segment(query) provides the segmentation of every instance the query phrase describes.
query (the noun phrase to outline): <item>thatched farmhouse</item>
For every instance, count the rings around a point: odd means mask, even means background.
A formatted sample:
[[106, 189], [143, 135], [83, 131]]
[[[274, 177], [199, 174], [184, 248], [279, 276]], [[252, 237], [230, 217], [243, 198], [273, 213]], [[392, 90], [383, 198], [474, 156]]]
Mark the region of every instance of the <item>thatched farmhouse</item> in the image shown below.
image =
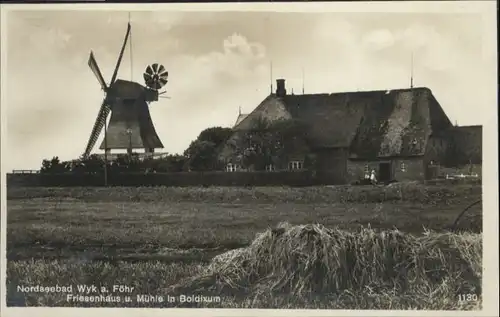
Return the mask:
[[316, 175], [326, 183], [335, 184], [349, 183], [363, 177], [367, 171], [376, 170], [379, 181], [399, 180], [421, 180], [436, 177], [441, 166], [456, 166], [462, 164], [481, 164], [482, 146], [482, 126], [462, 127], [454, 127], [429, 88], [418, 88], [376, 91], [346, 92], [326, 94], [287, 94], [284, 79], [278, 79], [276, 92], [269, 95], [248, 115], [240, 115], [234, 128], [234, 134], [221, 151], [219, 158], [225, 162], [227, 171], [251, 170], [251, 167], [244, 166], [238, 146], [246, 146], [241, 143], [242, 136], [264, 119], [270, 122], [292, 120], [302, 123], [306, 129], [303, 134], [286, 153], [266, 166], [267, 171], [308, 169], [314, 171]]

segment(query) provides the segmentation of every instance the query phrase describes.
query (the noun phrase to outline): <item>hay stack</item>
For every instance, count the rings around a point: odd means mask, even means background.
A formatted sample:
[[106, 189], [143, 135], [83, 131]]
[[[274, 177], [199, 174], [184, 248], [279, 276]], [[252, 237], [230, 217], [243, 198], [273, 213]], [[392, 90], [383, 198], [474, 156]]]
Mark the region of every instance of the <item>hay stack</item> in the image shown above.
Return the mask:
[[383, 293], [390, 289], [392, 293], [419, 289], [423, 291], [442, 287], [441, 292], [473, 293], [481, 294], [481, 236], [476, 234], [427, 233], [418, 237], [395, 230], [379, 231], [369, 228], [363, 228], [356, 232], [327, 228], [321, 225], [306, 225], [292, 226], [284, 222], [275, 229], [270, 229], [258, 235], [249, 247], [230, 251], [214, 258], [203, 276], [197, 277], [182, 285], [183, 291], [203, 289], [232, 294], [248, 294], [266, 292], [289, 294], [296, 296], [320, 294], [339, 294], [347, 290], [352, 291]]

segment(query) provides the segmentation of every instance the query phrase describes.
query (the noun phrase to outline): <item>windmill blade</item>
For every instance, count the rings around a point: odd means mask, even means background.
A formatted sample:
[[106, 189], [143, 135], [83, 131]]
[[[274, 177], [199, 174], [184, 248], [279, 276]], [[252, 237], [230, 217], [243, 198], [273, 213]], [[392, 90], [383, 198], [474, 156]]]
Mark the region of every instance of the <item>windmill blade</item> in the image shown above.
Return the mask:
[[159, 78], [160, 85], [163, 87], [168, 81], [168, 80], [163, 78]]
[[123, 45], [122, 46], [117, 63], [111, 80], [110, 83], [110, 85], [112, 85], [116, 79], [121, 62], [128, 38], [130, 33], [131, 27], [130, 23], [128, 23], [127, 30]]
[[154, 73], [158, 73], [158, 65], [159, 64], [156, 63], [152, 64], [152, 68], [154, 72]]
[[88, 157], [88, 156], [92, 150], [95, 144], [96, 143], [101, 131], [106, 123], [106, 120], [108, 115], [110, 111], [110, 107], [103, 101], [95, 122], [90, 136], [84, 153], [84, 157]]
[[163, 65], [156, 63], [147, 66], [145, 71], [143, 75], [146, 85], [153, 90], [157, 90], [164, 86], [168, 82], [167, 77], [168, 79], [168, 72]]
[[160, 77], [167, 78], [168, 76], [168, 71], [165, 72], [159, 75]]
[[146, 83], [147, 84], [152, 80], [152, 76], [146, 73], [144, 73], [143, 76], [144, 80]]
[[101, 72], [98, 66], [94, 56], [93, 52], [91, 51], [88, 62], [89, 67], [90, 67], [94, 74], [97, 78], [100, 84], [102, 89], [106, 91], [107, 87]]
[[148, 86], [152, 88], [154, 88], [155, 82], [153, 78], [152, 77], [148, 77], [150, 78], [145, 79], [145, 81], [147, 85]]

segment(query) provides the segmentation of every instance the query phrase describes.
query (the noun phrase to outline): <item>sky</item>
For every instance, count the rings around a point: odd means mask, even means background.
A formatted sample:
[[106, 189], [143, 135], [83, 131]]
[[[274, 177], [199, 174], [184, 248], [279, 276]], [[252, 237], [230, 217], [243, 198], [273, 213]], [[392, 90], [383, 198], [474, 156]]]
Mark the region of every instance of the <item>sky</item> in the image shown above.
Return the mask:
[[[142, 75], [147, 65], [158, 62], [169, 71], [169, 81], [165, 88], [170, 99], [163, 99], [150, 105], [151, 115], [157, 131], [165, 147], [162, 152], [182, 153], [203, 129], [216, 126], [231, 127], [235, 121], [240, 107], [245, 114], [251, 111], [270, 93], [270, 84], [278, 78], [285, 78], [288, 92], [301, 93], [303, 84], [306, 93], [322, 93], [405, 88], [409, 87], [413, 60], [414, 86], [430, 88], [453, 123], [461, 125], [488, 124], [489, 117], [496, 116], [496, 73], [497, 67], [495, 7], [493, 1], [490, 10], [464, 10], [435, 12], [335, 12], [335, 5], [321, 13], [219, 11], [129, 11], [63, 10], [9, 11], [2, 27], [6, 37], [5, 58], [2, 104], [6, 124], [4, 142], [4, 169], [39, 169], [42, 159], [58, 156], [63, 160], [74, 159], [83, 153], [103, 97], [97, 80], [87, 64], [90, 50], [94, 52], [97, 62], [106, 81], [110, 80], [125, 33], [130, 12], [132, 34], [117, 77], [143, 83]], [[93, 151], [98, 152], [102, 134]]]

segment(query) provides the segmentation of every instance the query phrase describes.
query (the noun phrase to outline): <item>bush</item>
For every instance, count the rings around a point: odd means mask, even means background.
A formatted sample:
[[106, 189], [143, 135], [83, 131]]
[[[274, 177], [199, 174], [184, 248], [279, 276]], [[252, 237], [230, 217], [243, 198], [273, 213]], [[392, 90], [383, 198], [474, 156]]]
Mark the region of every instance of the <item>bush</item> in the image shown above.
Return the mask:
[[40, 170], [40, 172], [45, 174], [54, 173], [62, 173], [67, 172], [71, 170], [71, 165], [67, 162], [61, 162], [57, 156], [55, 157], [54, 157], [50, 160], [44, 159], [42, 162], [42, 166]]

